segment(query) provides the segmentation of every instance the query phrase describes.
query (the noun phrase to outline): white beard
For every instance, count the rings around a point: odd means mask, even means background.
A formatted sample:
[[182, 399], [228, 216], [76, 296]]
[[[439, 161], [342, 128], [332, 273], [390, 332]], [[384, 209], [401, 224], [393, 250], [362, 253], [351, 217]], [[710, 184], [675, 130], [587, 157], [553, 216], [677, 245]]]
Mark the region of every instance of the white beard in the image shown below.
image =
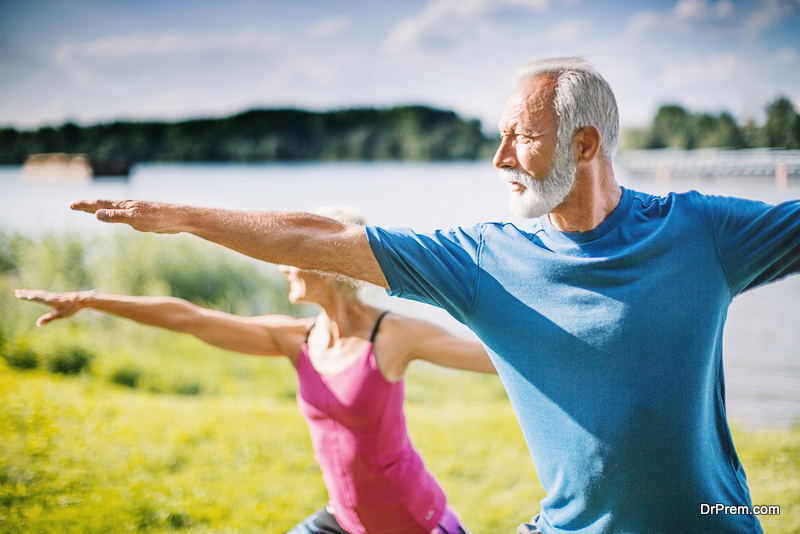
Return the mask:
[[535, 179], [520, 169], [499, 169], [500, 179], [506, 182], [517, 182], [525, 188], [520, 192], [512, 192], [509, 198], [509, 208], [515, 216], [523, 218], [538, 218], [548, 213], [561, 204], [570, 192], [575, 181], [576, 169], [571, 143], [563, 143], [559, 140], [551, 170], [545, 178], [540, 180]]

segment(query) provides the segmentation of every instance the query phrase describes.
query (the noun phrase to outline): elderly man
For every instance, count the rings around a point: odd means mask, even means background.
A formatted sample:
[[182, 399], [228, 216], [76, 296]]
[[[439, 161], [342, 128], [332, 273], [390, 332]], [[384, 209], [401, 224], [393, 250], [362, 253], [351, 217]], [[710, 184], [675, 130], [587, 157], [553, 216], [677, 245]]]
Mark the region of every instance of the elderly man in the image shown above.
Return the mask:
[[522, 69], [519, 83], [506, 104], [500, 124], [501, 144], [493, 161], [511, 190], [511, 209], [535, 220], [528, 226], [492, 223], [423, 235], [407, 230], [351, 227], [308, 214], [227, 211], [135, 201], [77, 202], [73, 208], [95, 213], [100, 220], [127, 223], [139, 230], [168, 233], [188, 232], [266, 261], [340, 273], [387, 288], [391, 294], [439, 305], [476, 332], [489, 351], [512, 402], [546, 494], [532, 523], [521, 525], [519, 531], [553, 533], [762, 532], [753, 513], [745, 473], [736, 454], [726, 420], [722, 363], [722, 331], [728, 305], [736, 294], [800, 270], [800, 204], [773, 206], [746, 200], [702, 196], [695, 192], [659, 198], [619, 187], [610, 162], [617, 146], [618, 116], [614, 95], [605, 80], [587, 62], [573, 57], [535, 61]]

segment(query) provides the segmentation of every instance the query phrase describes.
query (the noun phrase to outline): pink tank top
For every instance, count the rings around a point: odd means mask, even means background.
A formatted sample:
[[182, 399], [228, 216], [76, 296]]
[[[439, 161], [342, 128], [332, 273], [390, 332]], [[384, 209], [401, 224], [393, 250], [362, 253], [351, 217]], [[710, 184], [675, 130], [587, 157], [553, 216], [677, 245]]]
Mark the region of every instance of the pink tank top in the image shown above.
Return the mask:
[[309, 360], [307, 345], [303, 343], [297, 363], [298, 383], [297, 402], [310, 430], [315, 457], [320, 466], [334, 514], [341, 526], [351, 534], [428, 534], [435, 528], [446, 507], [445, 494], [432, 475], [426, 469], [421, 458], [414, 448], [408, 435], [403, 408], [404, 398], [404, 381], [393, 383], [386, 380], [378, 369], [371, 340], [363, 356], [335, 375], [320, 375]]

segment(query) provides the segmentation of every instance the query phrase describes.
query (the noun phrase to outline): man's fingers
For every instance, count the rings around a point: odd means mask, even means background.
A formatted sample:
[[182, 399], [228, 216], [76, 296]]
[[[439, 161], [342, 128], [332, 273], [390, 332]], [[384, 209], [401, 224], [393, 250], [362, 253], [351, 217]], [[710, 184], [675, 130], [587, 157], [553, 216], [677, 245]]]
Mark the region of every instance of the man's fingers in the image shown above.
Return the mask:
[[80, 200], [71, 203], [70, 208], [77, 211], [82, 211], [90, 213], [94, 213], [101, 209], [110, 209], [122, 207], [126, 201], [112, 200]]
[[129, 222], [134, 215], [128, 211], [117, 209], [99, 209], [96, 213], [96, 218], [101, 221], [110, 223], [119, 222]]
[[127, 200], [82, 200], [74, 202], [70, 205], [73, 210], [82, 211], [95, 214], [97, 219], [104, 222], [114, 223], [118, 222], [130, 224], [141, 215], [141, 207], [138, 202]]
[[99, 203], [102, 201], [79, 200], [71, 203], [70, 208], [77, 211], [81, 211], [91, 213], [95, 213], [100, 207]]
[[71, 203], [71, 209], [93, 213], [98, 220], [109, 223], [124, 223], [141, 232], [169, 233], [178, 233], [179, 230], [170, 228], [165, 220], [165, 212], [169, 212], [170, 205], [161, 203], [136, 200], [82, 200]]

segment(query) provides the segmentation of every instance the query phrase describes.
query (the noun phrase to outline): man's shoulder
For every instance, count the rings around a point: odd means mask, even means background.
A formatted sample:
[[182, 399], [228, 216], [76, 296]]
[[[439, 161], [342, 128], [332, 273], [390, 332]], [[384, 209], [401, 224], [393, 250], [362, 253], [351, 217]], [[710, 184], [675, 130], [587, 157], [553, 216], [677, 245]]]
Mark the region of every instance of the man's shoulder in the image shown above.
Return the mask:
[[513, 222], [503, 221], [487, 221], [468, 226], [457, 226], [429, 231], [419, 231], [409, 228], [367, 226], [367, 234], [379, 238], [407, 237], [415, 239], [434, 238], [444, 238], [457, 236], [468, 237], [476, 239], [488, 234], [496, 234], [523, 235], [538, 231], [542, 226], [538, 218], [525, 225]]
[[626, 188], [632, 195], [634, 199], [643, 204], [650, 204], [654, 202], [664, 202], [672, 200], [687, 201], [694, 202], [706, 198], [706, 195], [695, 190], [691, 190], [680, 192], [672, 191], [662, 195], [649, 193], [637, 190]]
[[708, 209], [709, 201], [709, 196], [695, 190], [691, 190], [683, 192], [670, 192], [664, 195], [657, 195], [633, 190], [629, 190], [633, 198], [632, 208], [635, 210], [647, 210], [656, 209], [663, 212], [667, 212], [673, 209], [695, 210], [699, 209], [704, 211]]

